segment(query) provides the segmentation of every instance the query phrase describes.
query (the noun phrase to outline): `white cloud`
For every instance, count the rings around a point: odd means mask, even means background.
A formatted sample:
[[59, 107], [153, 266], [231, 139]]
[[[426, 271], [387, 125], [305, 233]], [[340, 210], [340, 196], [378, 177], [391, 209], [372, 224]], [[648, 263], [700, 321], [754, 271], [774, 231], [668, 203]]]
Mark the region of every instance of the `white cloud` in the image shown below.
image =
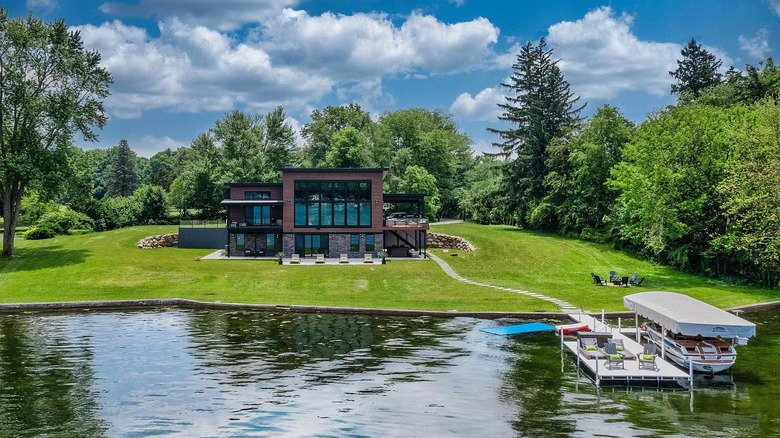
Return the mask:
[[462, 120], [479, 121], [497, 121], [498, 116], [502, 114], [502, 110], [496, 105], [499, 103], [504, 103], [506, 94], [503, 87], [498, 87], [494, 88], [486, 88], [474, 96], [469, 93], [462, 93], [454, 100], [449, 109], [450, 113], [457, 118]]
[[115, 80], [107, 105], [114, 116], [122, 118], [139, 118], [143, 111], [155, 108], [170, 107], [177, 111], [193, 112], [206, 110], [219, 111], [231, 110], [239, 103], [257, 111], [266, 111], [280, 104], [294, 108], [318, 99], [332, 89], [333, 81], [324, 77], [310, 75], [294, 68], [274, 65], [266, 52], [259, 47], [234, 41], [223, 34], [200, 26], [190, 26], [175, 20], [159, 24], [160, 34], [159, 38], [151, 38], [144, 29], [126, 25], [116, 20], [99, 26], [87, 25], [74, 27], [81, 32], [86, 47], [99, 50], [103, 57], [103, 65], [109, 69]]
[[139, 4], [131, 5], [115, 2], [107, 2], [100, 6], [100, 10], [107, 14], [117, 16], [154, 16], [164, 20], [175, 18], [192, 25], [204, 25], [224, 31], [234, 30], [246, 24], [259, 23], [279, 13], [283, 8], [297, 5], [299, 0], [222, 0], [218, 1], [210, 0], [142, 0]]
[[58, 7], [58, 0], [26, 0], [26, 7], [29, 9], [50, 9], [48, 10], [54, 9]]
[[[627, 14], [616, 16], [611, 8], [603, 7], [587, 13], [584, 18], [573, 22], [564, 21], [550, 26], [548, 41], [554, 52], [554, 57], [561, 59], [559, 66], [572, 86], [574, 92], [586, 98], [614, 98], [620, 91], [642, 91], [655, 95], [669, 95], [671, 79], [668, 72], [676, 69], [676, 60], [680, 57], [681, 45], [676, 43], [666, 43], [640, 40], [632, 33], [631, 28], [634, 17]], [[715, 48], [704, 47], [723, 59], [723, 65], [730, 65], [731, 61], [723, 52]]]
[[482, 68], [496, 55], [490, 46], [498, 41], [499, 29], [483, 17], [466, 22], [450, 24], [444, 23], [431, 16], [414, 13], [398, 28], [385, 14], [366, 14], [342, 15], [328, 12], [318, 16], [312, 16], [305, 12], [286, 9], [279, 17], [266, 23], [258, 40], [276, 60], [346, 82], [360, 82], [391, 74], [422, 70], [430, 74], [450, 74]]
[[769, 3], [770, 8], [776, 15], [780, 16], [780, 0], [768, 0], [768, 5]]
[[764, 60], [763, 59], [767, 56], [771, 49], [770, 48], [768, 39], [769, 35], [767, 28], [761, 28], [754, 37], [750, 38], [740, 35], [738, 39], [740, 49], [747, 52], [751, 57]]
[[136, 138], [132, 138], [128, 139], [128, 142], [134, 151], [141, 156], [150, 157], [155, 154], [168, 148], [175, 150], [182, 146], [186, 146], [191, 142], [187, 141], [182, 141], [173, 139], [167, 136], [158, 137], [149, 135]]

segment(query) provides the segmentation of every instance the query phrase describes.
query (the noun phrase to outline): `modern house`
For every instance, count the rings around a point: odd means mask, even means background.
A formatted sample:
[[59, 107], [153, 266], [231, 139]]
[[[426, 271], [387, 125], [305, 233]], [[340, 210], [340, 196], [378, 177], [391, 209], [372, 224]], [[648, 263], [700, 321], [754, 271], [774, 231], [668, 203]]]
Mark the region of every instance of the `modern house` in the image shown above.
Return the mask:
[[[422, 217], [425, 194], [392, 194], [383, 192], [383, 182], [388, 170], [383, 168], [304, 168], [286, 167], [279, 170], [282, 183], [232, 183], [226, 185], [227, 199], [221, 202], [227, 209], [228, 256], [272, 256], [280, 252], [288, 257], [296, 253], [303, 257], [313, 257], [321, 253], [328, 257], [338, 257], [342, 254], [360, 258], [365, 254], [387, 250], [391, 257], [408, 257], [425, 251], [428, 220]], [[385, 218], [386, 213], [400, 209], [408, 213], [407, 217]]]

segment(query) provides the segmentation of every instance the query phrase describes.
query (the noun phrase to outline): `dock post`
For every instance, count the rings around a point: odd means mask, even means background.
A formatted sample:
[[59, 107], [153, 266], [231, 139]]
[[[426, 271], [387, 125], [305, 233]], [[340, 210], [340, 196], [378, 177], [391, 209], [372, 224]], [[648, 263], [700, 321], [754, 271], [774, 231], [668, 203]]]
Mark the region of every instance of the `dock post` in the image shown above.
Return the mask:
[[602, 309], [601, 317], [601, 321], [602, 325], [604, 325], [604, 321], [605, 311], [606, 310]]
[[665, 359], [665, 329], [662, 325], [661, 328], [661, 338], [660, 340], [662, 348], [662, 359], [666, 360]]
[[598, 368], [599, 361], [597, 356], [595, 360], [596, 364], [595, 369], [595, 374], [596, 386], [597, 388], [600, 386], [599, 371], [599, 366]]
[[578, 314], [578, 322], [581, 323], [582, 321], [582, 305], [579, 309]]
[[618, 332], [622, 331], [621, 330], [621, 319], [622, 318], [618, 317]]
[[639, 343], [640, 343], [640, 337], [638, 321], [638, 315], [635, 311], [635, 322], [636, 338], [636, 342]]
[[693, 368], [692, 357], [689, 356], [688, 360], [689, 364], [689, 377], [691, 391], [693, 388]]

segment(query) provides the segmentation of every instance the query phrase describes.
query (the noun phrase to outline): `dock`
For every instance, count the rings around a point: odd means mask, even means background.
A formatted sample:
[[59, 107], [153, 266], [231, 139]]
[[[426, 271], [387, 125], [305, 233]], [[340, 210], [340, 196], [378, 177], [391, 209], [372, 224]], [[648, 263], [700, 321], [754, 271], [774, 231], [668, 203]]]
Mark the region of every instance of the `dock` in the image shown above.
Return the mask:
[[[606, 385], [640, 385], [657, 384], [658, 386], [676, 384], [683, 386], [688, 385], [692, 382], [692, 372], [683, 371], [674, 364], [662, 358], [660, 353], [656, 355], [656, 366], [654, 370], [647, 368], [639, 369], [639, 360], [624, 360], [624, 369], [619, 367], [608, 367], [605, 359], [589, 359], [580, 353], [577, 340], [566, 340], [562, 336], [561, 349], [567, 349], [577, 357], [578, 370], [581, 366], [592, 375], [597, 386]], [[583, 314], [568, 314], [569, 318], [576, 322], [588, 324], [591, 330], [597, 332], [610, 332], [615, 339], [622, 339], [624, 351], [628, 351], [638, 357], [643, 353], [643, 346], [637, 342], [635, 337], [626, 336], [627, 330], [614, 328], [600, 321], [595, 317]]]

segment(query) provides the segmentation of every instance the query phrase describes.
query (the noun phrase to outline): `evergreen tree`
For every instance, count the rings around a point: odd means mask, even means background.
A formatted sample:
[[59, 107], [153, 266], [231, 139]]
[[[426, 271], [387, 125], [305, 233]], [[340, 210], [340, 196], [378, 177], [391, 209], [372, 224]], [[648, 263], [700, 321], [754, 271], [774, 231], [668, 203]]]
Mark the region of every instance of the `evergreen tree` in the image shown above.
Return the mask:
[[677, 80], [676, 84], [672, 84], [671, 89], [671, 93], [679, 96], [684, 99], [691, 98], [698, 98], [702, 92], [721, 83], [723, 77], [718, 71], [722, 63], [716, 56], [706, 50], [692, 38], [687, 45], [681, 52], [683, 59], [677, 61], [678, 68], [674, 71], [668, 73]]
[[138, 177], [135, 164], [136, 159], [136, 155], [130, 148], [127, 141], [123, 139], [119, 143], [115, 148], [108, 177], [107, 196], [117, 197], [132, 196], [137, 186], [137, 181]]
[[543, 37], [535, 47], [530, 41], [522, 47], [513, 68], [513, 73], [508, 83], [502, 83], [503, 87], [510, 89], [513, 95], [506, 97], [506, 103], [498, 104], [504, 113], [498, 118], [515, 126], [502, 130], [488, 128], [488, 131], [499, 135], [502, 141], [493, 143], [507, 159], [503, 172], [507, 187], [511, 190], [514, 206], [521, 222], [527, 220], [546, 193], [544, 182], [547, 172], [546, 161], [548, 157], [547, 148], [551, 141], [575, 127], [581, 119], [579, 115], [585, 105], [575, 106], [580, 99], [571, 92], [569, 83], [565, 81], [556, 60], [552, 59], [552, 49], [548, 49]]

